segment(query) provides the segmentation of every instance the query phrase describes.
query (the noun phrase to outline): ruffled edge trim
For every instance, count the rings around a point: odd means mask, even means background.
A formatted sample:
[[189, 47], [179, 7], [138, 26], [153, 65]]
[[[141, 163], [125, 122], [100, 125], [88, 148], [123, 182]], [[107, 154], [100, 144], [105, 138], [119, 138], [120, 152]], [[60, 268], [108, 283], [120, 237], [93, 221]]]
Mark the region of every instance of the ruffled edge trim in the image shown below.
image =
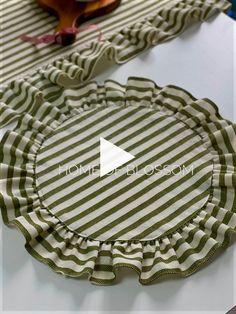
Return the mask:
[[[140, 283], [147, 284], [166, 274], [178, 274], [182, 276], [189, 276], [209, 260], [218, 249], [228, 246], [231, 236], [236, 230], [236, 147], [235, 143], [236, 131], [236, 126], [229, 121], [223, 119], [219, 114], [217, 106], [208, 99], [196, 99], [186, 91], [176, 86], [171, 85], [161, 88], [152, 81], [147, 79], [130, 77], [126, 86], [111, 80], [107, 81], [104, 86], [98, 86], [95, 82], [91, 82], [81, 87], [69, 91], [65, 89], [60, 94], [52, 95], [49, 90], [40, 90], [40, 98], [34, 86], [29, 86], [29, 82], [25, 82], [20, 87], [31, 92], [31, 111], [27, 110], [20, 114], [16, 128], [6, 133], [1, 144], [3, 151], [1, 163], [1, 180], [2, 192], [0, 196], [0, 202], [4, 222], [17, 227], [23, 234], [26, 240], [25, 246], [28, 252], [39, 260], [47, 264], [55, 271], [64, 275], [76, 277], [88, 272], [90, 282], [98, 284], [112, 284], [116, 277], [116, 270], [120, 267], [128, 267], [134, 269], [139, 275]], [[214, 170], [212, 184], [212, 195], [204, 208], [199, 209], [195, 216], [170, 234], [148, 241], [100, 241], [82, 237], [66, 227], [47, 209], [43, 208], [35, 187], [34, 170], [33, 166], [41, 141], [64, 121], [70, 117], [95, 106], [111, 106], [115, 104], [121, 106], [143, 106], [155, 109], [167, 115], [175, 116], [197, 132], [212, 155], [214, 162]], [[17, 186], [20, 181], [24, 183], [24, 192], [20, 191]], [[15, 164], [10, 164], [4, 159], [8, 156], [14, 159]], [[29, 149], [22, 151], [15, 143], [19, 143]], [[41, 104], [38, 109], [38, 102], [33, 99], [41, 99]], [[57, 99], [63, 100], [63, 108]], [[18, 100], [17, 90], [14, 91]], [[4, 104], [7, 109], [9, 104]]]
[[218, 253], [228, 248], [231, 242], [231, 238], [233, 233], [235, 235], [236, 230], [233, 231], [229, 230], [226, 232], [224, 242], [220, 244], [216, 244], [208, 253], [205, 257], [199, 260], [187, 270], [183, 271], [179, 269], [163, 269], [156, 273], [151, 277], [146, 280], [141, 279], [141, 275], [142, 271], [137, 267], [129, 263], [120, 263], [113, 266], [112, 270], [111, 270], [114, 276], [112, 279], [99, 279], [92, 276], [93, 271], [89, 268], [84, 270], [81, 274], [74, 275], [73, 273], [61, 271], [61, 269], [54, 264], [50, 259], [46, 259], [39, 255], [31, 246], [27, 240], [27, 234], [22, 227], [22, 225], [16, 221], [12, 225], [18, 229], [23, 235], [26, 241], [25, 248], [30, 255], [40, 262], [44, 264], [49, 266], [54, 272], [62, 275], [68, 277], [66, 276], [77, 278], [87, 274], [91, 283], [97, 285], [111, 285], [119, 281], [119, 276], [118, 272], [120, 268], [128, 268], [133, 270], [137, 273], [140, 284], [145, 285], [149, 285], [156, 281], [161, 281], [165, 276], [170, 277], [170, 275], [177, 276], [181, 278], [185, 278], [190, 276], [203, 268], [216, 257], [217, 253]]
[[[110, 64], [123, 64], [136, 56], [145, 50], [174, 38], [185, 31], [188, 26], [197, 21], [205, 21], [218, 12], [226, 12], [231, 8], [231, 4], [226, 0], [196, 0], [194, 3], [190, 0], [179, 0], [174, 3], [168, 3], [140, 21], [122, 29], [109, 36], [102, 42], [91, 42], [86, 46], [74, 52], [56, 59], [47, 60], [47, 65], [38, 65], [29, 73], [27, 73], [27, 77], [35, 75], [43, 76], [52, 82], [61, 86], [67, 86], [76, 85], [89, 80], [96, 73], [96, 69], [101, 60], [106, 61]], [[22, 74], [16, 78], [22, 79]]]

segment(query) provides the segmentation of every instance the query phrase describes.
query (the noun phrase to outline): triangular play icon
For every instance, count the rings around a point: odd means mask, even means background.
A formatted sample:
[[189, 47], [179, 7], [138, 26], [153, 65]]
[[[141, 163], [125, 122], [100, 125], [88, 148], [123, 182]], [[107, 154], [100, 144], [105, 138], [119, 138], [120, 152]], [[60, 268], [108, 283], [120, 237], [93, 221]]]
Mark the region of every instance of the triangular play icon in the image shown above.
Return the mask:
[[100, 177], [101, 177], [107, 174], [128, 162], [135, 158], [136, 157], [115, 145], [101, 137], [100, 140]]

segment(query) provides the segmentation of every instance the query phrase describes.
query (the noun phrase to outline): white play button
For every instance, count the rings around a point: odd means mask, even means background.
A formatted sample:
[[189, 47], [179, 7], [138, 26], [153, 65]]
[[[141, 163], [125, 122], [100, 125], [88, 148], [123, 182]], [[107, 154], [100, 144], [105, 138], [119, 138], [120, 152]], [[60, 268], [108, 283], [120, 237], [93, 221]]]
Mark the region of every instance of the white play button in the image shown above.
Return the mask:
[[101, 177], [107, 174], [128, 162], [135, 158], [136, 157], [115, 145], [101, 137], [100, 140], [100, 177]]

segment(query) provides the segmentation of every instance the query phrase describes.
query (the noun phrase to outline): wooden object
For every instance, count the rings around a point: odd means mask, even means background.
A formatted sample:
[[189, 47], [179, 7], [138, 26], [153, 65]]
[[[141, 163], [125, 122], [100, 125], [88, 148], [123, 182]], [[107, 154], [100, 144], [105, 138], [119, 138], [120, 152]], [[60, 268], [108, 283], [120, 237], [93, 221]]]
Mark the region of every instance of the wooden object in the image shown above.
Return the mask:
[[[116, 9], [120, 5], [121, 0], [93, 0], [88, 2], [72, 0], [37, 0], [39, 4], [43, 9], [48, 11], [55, 15], [59, 18], [59, 22], [54, 32], [59, 32], [65, 28], [76, 27], [89, 20], [109, 13]], [[76, 39], [76, 34], [62, 34], [61, 41], [62, 45], [68, 45], [73, 43]]]

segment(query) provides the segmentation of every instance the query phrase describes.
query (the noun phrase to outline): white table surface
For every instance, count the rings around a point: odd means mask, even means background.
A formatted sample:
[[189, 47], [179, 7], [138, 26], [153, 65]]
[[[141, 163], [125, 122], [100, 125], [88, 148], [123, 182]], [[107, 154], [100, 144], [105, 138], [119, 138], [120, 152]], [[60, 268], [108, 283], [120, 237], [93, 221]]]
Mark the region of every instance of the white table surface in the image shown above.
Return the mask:
[[[0, 272], [2, 287], [0, 298], [3, 312], [17, 311], [17, 313], [28, 311], [53, 311], [63, 313], [71, 311], [84, 312], [93, 311], [100, 313], [113, 310], [127, 313], [136, 312], [145, 313], [149, 311], [178, 313], [205, 313], [214, 311], [210, 313], [224, 313], [236, 304], [236, 278], [234, 269], [236, 264], [236, 245], [230, 247], [220, 256], [209, 265], [190, 277], [183, 279], [173, 279], [149, 286], [141, 286], [137, 280], [137, 275], [127, 270], [122, 270], [120, 274], [120, 281], [116, 286], [100, 287], [92, 285], [85, 279], [68, 279], [53, 272], [49, 267], [42, 264], [29, 255], [24, 248], [24, 238], [16, 230], [7, 228], [1, 221], [1, 264]], [[233, 37], [234, 22], [222, 13], [206, 23], [195, 25], [178, 38], [144, 53], [125, 65], [112, 67], [105, 74], [99, 75], [97, 79], [100, 83], [108, 77], [124, 83], [128, 76], [144, 76], [155, 80], [158, 85], [174, 84], [186, 89], [197, 97], [208, 97], [217, 103], [223, 116], [231, 120], [236, 119], [236, 101], [233, 83]], [[5, 130], [0, 130], [1, 137]]]

